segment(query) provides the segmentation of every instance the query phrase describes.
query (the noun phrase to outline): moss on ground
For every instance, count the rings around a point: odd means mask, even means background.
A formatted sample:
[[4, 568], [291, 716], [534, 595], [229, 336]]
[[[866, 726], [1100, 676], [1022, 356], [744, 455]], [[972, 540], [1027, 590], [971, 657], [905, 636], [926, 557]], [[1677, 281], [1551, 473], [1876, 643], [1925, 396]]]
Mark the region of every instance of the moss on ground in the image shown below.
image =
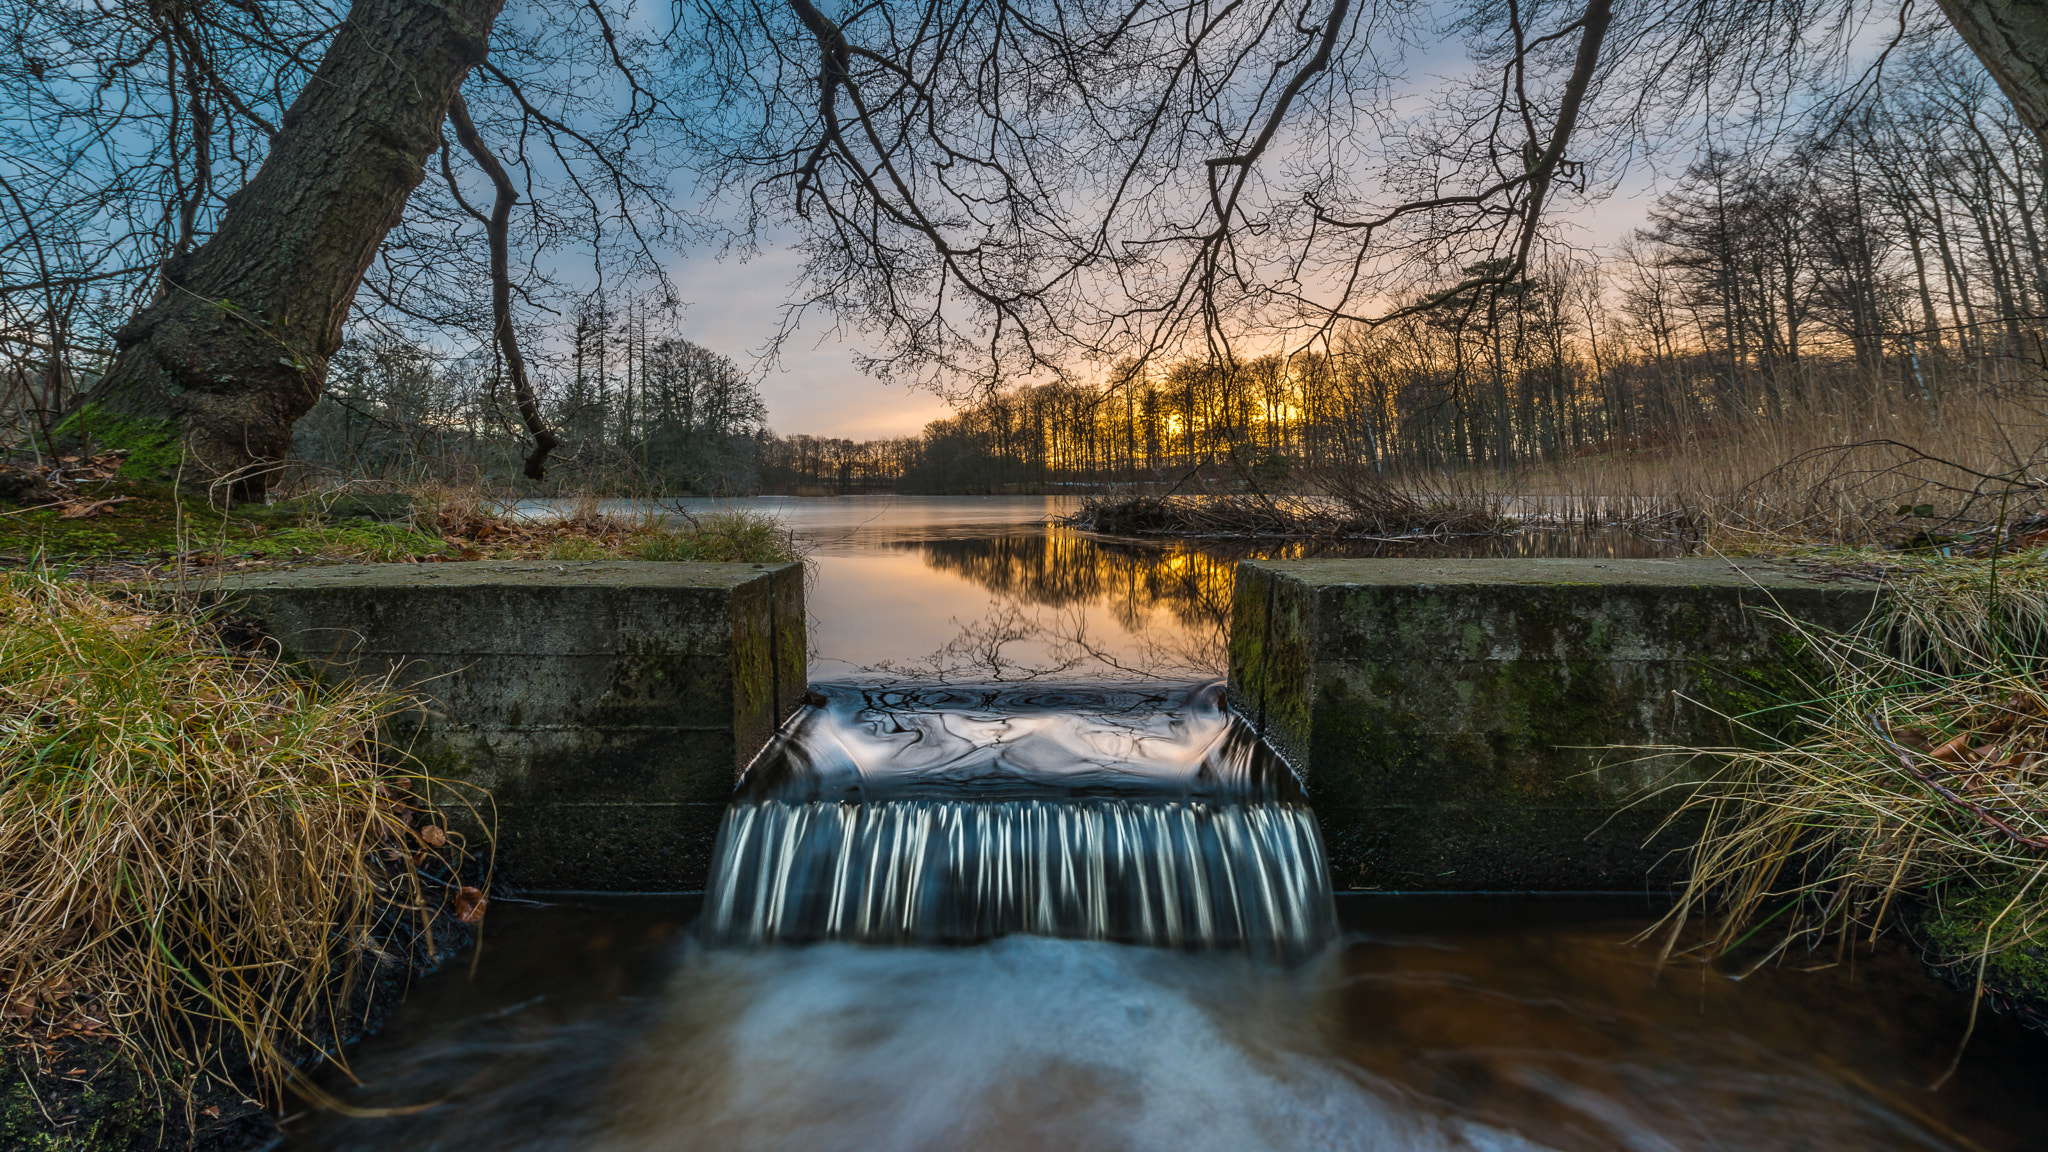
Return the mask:
[[107, 410], [99, 404], [88, 403], [61, 422], [52, 432], [59, 442], [78, 442], [88, 453], [121, 450], [129, 453], [120, 470], [121, 478], [133, 481], [160, 481], [172, 478], [185, 460], [182, 439], [175, 421], [123, 416]]
[[162, 564], [176, 558], [237, 565], [252, 563], [290, 564], [497, 559], [710, 561], [776, 563], [799, 558], [787, 534], [768, 518], [741, 513], [713, 514], [692, 527], [668, 528], [619, 522], [569, 522], [565, 528], [520, 529], [489, 539], [447, 538], [421, 528], [414, 517], [392, 514], [386, 504], [360, 497], [323, 503], [303, 500], [280, 506], [244, 506], [223, 512], [191, 498], [164, 481], [118, 479], [80, 485], [79, 502], [105, 504], [88, 517], [67, 520], [62, 506], [17, 506], [0, 501], [0, 564], [22, 564], [38, 556], [54, 562]]
[[[1978, 968], [1977, 954], [1983, 949], [1991, 926], [2010, 905], [2016, 893], [2014, 888], [1980, 888], [1953, 886], [1937, 898], [1925, 902], [1912, 926], [1912, 934], [1920, 940], [1928, 963], [1950, 983], [1969, 991], [1975, 988]], [[1995, 1009], [2017, 1017], [2037, 1030], [2048, 1031], [2048, 945], [2029, 943], [1999, 949], [1982, 965], [1986, 998]]]
[[142, 481], [120, 480], [86, 486], [80, 495], [89, 500], [119, 500], [88, 518], [65, 519], [59, 507], [19, 507], [0, 505], [0, 554], [19, 560], [39, 553], [53, 558], [146, 559], [199, 549], [251, 550], [280, 523], [261, 509], [222, 513], [185, 499], [169, 484]]
[[119, 499], [88, 518], [66, 519], [60, 507], [0, 507], [0, 558], [18, 563], [36, 556], [59, 561], [161, 561], [200, 552], [224, 561], [273, 560], [385, 561], [455, 554], [445, 541], [407, 526], [362, 519], [329, 520], [274, 512], [266, 508], [243, 508], [222, 512], [184, 498], [168, 484], [118, 480], [81, 493], [90, 500]]
[[171, 1087], [141, 1075], [126, 1054], [111, 1042], [73, 1039], [56, 1043], [45, 1052], [42, 1069], [33, 1067], [26, 1050], [0, 1055], [0, 1148], [20, 1152], [231, 1152], [265, 1146], [275, 1140], [277, 1124], [269, 1112], [247, 1101], [243, 1094], [209, 1079], [195, 1089], [188, 1103]]

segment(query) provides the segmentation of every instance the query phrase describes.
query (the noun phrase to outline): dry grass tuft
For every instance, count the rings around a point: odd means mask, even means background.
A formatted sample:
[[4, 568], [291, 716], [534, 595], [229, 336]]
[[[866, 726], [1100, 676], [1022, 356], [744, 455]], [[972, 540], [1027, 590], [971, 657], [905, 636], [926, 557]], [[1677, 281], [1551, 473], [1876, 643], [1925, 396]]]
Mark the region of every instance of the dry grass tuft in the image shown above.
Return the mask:
[[414, 520], [424, 530], [438, 535], [463, 558], [537, 558], [561, 560], [637, 559], [679, 561], [778, 563], [803, 558], [792, 534], [771, 516], [743, 510], [721, 511], [702, 515], [647, 509], [630, 512], [614, 511], [596, 497], [584, 496], [559, 513], [542, 517], [522, 514], [512, 502], [491, 498], [472, 488], [431, 487], [414, 490]]
[[415, 864], [448, 835], [419, 805], [425, 781], [390, 766], [375, 737], [380, 722], [405, 702], [382, 685], [316, 686], [265, 656], [226, 652], [189, 614], [143, 608], [31, 570], [0, 576], [0, 997], [5, 1003], [4, 1029], [15, 1033], [108, 1035], [134, 1047], [148, 1069], [205, 1068], [219, 1059], [221, 1039], [238, 1037], [263, 1088], [274, 1092], [298, 1077], [291, 1058], [310, 1047], [332, 1049], [345, 985], [382, 919], [427, 916], [430, 903]]
[[1981, 977], [1985, 963], [2041, 945], [2048, 928], [2048, 660], [2004, 642], [2005, 628], [1985, 624], [2002, 617], [2039, 635], [2047, 576], [2039, 564], [2000, 573], [2016, 594], [2002, 605], [1959, 610], [1954, 591], [1989, 585], [1991, 565], [1984, 561], [1954, 561], [1894, 578], [1890, 612], [1855, 635], [1835, 636], [1785, 621], [1803, 634], [1819, 669], [1793, 739], [1760, 739], [1757, 750], [1693, 750], [1722, 760], [1722, 768], [1686, 805], [1705, 816], [1705, 832], [1692, 850], [1687, 887], [1667, 921], [1667, 957], [1687, 922], [1700, 917], [1713, 925], [1702, 947], [1717, 954], [1762, 941], [1761, 965], [1802, 943], [1809, 948], [1875, 938], [1896, 908], [1907, 901], [2006, 892], [1964, 961]]

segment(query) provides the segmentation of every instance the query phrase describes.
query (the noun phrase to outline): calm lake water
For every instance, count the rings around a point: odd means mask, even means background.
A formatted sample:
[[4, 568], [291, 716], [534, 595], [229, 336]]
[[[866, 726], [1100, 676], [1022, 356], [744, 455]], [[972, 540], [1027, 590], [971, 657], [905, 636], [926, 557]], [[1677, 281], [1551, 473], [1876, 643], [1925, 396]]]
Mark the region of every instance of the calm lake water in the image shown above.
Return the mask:
[[811, 546], [815, 573], [808, 594], [812, 622], [812, 671], [817, 678], [891, 676], [999, 679], [1049, 676], [1171, 678], [1224, 673], [1224, 642], [1234, 560], [1322, 555], [1464, 555], [1644, 557], [1676, 554], [1676, 546], [1626, 533], [1534, 532], [1393, 544], [1378, 542], [1258, 545], [1225, 539], [1185, 543], [1120, 540], [1051, 526], [1078, 502], [1073, 497], [863, 497], [677, 501], [691, 513], [734, 507], [767, 511]]
[[[1945, 1088], [1931, 1089], [1957, 1051], [1969, 1007], [1896, 945], [1807, 972], [1801, 956], [1742, 979], [1692, 963], [1661, 966], [1638, 938], [1659, 910], [1643, 897], [1331, 896], [1318, 871], [1312, 819], [1215, 701], [1233, 559], [1254, 552], [1229, 542], [1132, 544], [1047, 527], [1058, 498], [863, 498], [744, 502], [776, 512], [812, 546], [813, 675], [825, 694], [735, 797], [710, 897], [560, 897], [494, 904], [480, 949], [423, 978], [383, 1032], [349, 1053], [356, 1084], [329, 1080], [360, 1115], [311, 1114], [289, 1125], [288, 1147], [313, 1152], [545, 1152], [1095, 1150], [1692, 1150], [2037, 1149], [2048, 1147], [2048, 1044], [1987, 1017]], [[1673, 549], [1630, 536], [1525, 535], [1418, 545], [1350, 545], [1349, 551], [1651, 557]], [[1287, 947], [1245, 948], [1261, 932]]]

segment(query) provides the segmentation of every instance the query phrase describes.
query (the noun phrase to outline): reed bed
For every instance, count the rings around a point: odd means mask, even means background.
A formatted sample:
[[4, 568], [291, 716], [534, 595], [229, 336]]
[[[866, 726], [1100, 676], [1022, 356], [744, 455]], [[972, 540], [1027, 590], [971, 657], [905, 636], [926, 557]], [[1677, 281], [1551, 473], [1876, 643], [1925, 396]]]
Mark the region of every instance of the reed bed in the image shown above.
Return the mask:
[[1728, 551], [1763, 551], [1816, 545], [1889, 546], [1916, 539], [1930, 542], [2025, 522], [2048, 509], [2048, 398], [2037, 381], [1954, 381], [1938, 395], [1909, 395], [1894, 387], [1812, 380], [1778, 403], [1681, 430], [1654, 447], [1591, 453], [1533, 469], [1518, 479], [1510, 508], [1526, 520], [1681, 529]]
[[231, 652], [191, 614], [148, 608], [32, 570], [0, 575], [0, 906], [0, 1031], [29, 1042], [73, 1035], [119, 1041], [155, 1074], [218, 1068], [232, 1049], [247, 1057], [261, 1091], [304, 1082], [295, 1058], [335, 1047], [352, 979], [398, 920], [424, 923], [451, 895], [467, 919], [480, 912], [480, 892], [433, 892], [417, 867], [426, 857], [451, 850], [450, 834], [421, 800], [427, 783], [377, 740], [379, 724], [407, 702], [383, 684], [315, 685], [264, 654]]
[[1239, 476], [1247, 490], [1215, 495], [1121, 493], [1088, 498], [1069, 523], [1122, 535], [1353, 537], [1502, 532], [1524, 527], [1620, 528], [1703, 541], [1724, 552], [1782, 551], [1819, 546], [1895, 546], [1916, 541], [1932, 545], [2014, 529], [2048, 538], [2048, 394], [2036, 379], [1954, 380], [1939, 394], [1915, 394], [1861, 380], [1820, 376], [1790, 382], [1782, 398], [1666, 430], [1665, 434], [1591, 444], [1569, 456], [1514, 470], [1465, 467], [1447, 471], [1380, 471], [1365, 463], [1321, 466], [1266, 492]]
[[[1797, 703], [1790, 737], [1765, 736], [1784, 718], [1740, 717], [1756, 736], [1757, 748], [1690, 751], [1719, 761], [1719, 769], [1688, 800], [1684, 810], [1704, 817], [1704, 832], [1692, 849], [1687, 885], [1665, 925], [1664, 954], [1670, 957], [1689, 922], [1710, 925], [1697, 947], [1715, 955], [1743, 951], [1754, 966], [1770, 962], [1798, 947], [1808, 952], [1875, 939], [1905, 906], [1931, 908], [1933, 922], [1949, 917], [1950, 905], [1971, 905], [1967, 946], [1940, 959], [1960, 968], [1963, 984], [2010, 972], [2038, 955], [2048, 927], [2048, 666], [2037, 647], [2012, 644], [2015, 634], [2042, 635], [2048, 566], [2036, 561], [2004, 565], [2004, 588], [1989, 605], [1971, 598], [1992, 580], [1988, 559], [1926, 563], [1888, 575], [1891, 609], [1854, 634], [1833, 635], [1786, 620], [1814, 658], [1807, 699]], [[1982, 912], [1987, 892], [1997, 906]]]

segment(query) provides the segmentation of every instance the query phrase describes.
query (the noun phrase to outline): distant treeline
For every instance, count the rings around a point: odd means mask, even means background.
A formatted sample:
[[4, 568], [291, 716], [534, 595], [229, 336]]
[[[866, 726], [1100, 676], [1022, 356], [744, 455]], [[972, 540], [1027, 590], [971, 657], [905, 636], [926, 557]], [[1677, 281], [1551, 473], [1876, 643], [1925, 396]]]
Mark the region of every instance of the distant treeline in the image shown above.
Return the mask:
[[1684, 174], [1627, 244], [1606, 257], [1554, 256], [1518, 285], [1443, 296], [1438, 308], [1377, 329], [1347, 328], [1302, 353], [1124, 369], [1098, 385], [1045, 384], [1002, 391], [928, 426], [920, 437], [859, 443], [795, 438], [774, 447], [773, 482], [821, 490], [935, 492], [1035, 491], [1138, 480], [1172, 483], [1191, 474], [1256, 483], [1307, 468], [1361, 464], [1390, 471], [1475, 467], [1515, 469], [1546, 461], [1718, 435], [1734, 422], [1826, 405], [1866, 411], [1935, 400], [1944, 390], [2039, 378], [2048, 287], [2041, 148], [1977, 71], [1936, 54], [1908, 61], [1888, 94], [1857, 120], [1766, 154], [1709, 150]]
[[[755, 381], [730, 359], [682, 337], [647, 303], [592, 294], [565, 318], [562, 339], [535, 359], [544, 409], [563, 437], [551, 484], [573, 490], [790, 493], [1063, 491], [1129, 481], [1258, 484], [1333, 465], [1386, 470], [1503, 469], [1722, 434], [1732, 422], [1825, 406], [1875, 411], [1934, 401], [1948, 390], [2039, 379], [2048, 317], [2048, 218], [2041, 148], [1976, 69], [1935, 53], [1902, 61], [1885, 94], [1856, 119], [1763, 153], [1710, 149], [1679, 178], [1628, 242], [1603, 256], [1554, 252], [1518, 284], [1439, 293], [1432, 308], [1379, 328], [1341, 327], [1296, 353], [1123, 366], [1092, 383], [1035, 383], [990, 394], [912, 436], [870, 441], [770, 433]], [[498, 365], [485, 353], [449, 359], [401, 339], [356, 335], [339, 355], [320, 406], [298, 426], [296, 452], [305, 466], [358, 477], [463, 473], [510, 482], [527, 445]], [[11, 416], [23, 435], [55, 417], [47, 398], [91, 379], [92, 362], [54, 376], [25, 339], [0, 366]]]
[[[758, 488], [757, 455], [766, 413], [755, 381], [729, 358], [667, 331], [633, 301], [621, 307], [599, 293], [587, 297], [569, 318], [567, 346], [547, 358], [540, 374], [548, 417], [563, 442], [552, 466], [553, 483], [564, 489], [624, 492], [749, 492]], [[528, 444], [496, 361], [472, 357], [447, 360], [404, 340], [367, 337], [347, 343], [332, 365], [326, 391], [315, 408], [295, 429], [294, 454], [304, 466], [358, 478], [474, 476], [491, 482], [517, 477]]]

